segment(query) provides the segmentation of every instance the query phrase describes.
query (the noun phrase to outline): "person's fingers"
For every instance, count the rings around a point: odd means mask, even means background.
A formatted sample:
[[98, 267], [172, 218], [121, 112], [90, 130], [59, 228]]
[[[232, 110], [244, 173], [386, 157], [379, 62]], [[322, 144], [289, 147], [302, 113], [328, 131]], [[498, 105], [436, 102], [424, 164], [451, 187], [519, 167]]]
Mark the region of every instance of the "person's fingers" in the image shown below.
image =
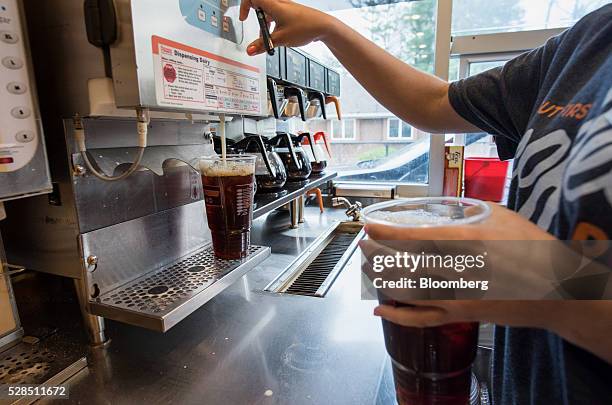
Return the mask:
[[493, 301], [471, 300], [410, 300], [403, 303], [417, 307], [436, 307], [447, 313], [447, 316], [464, 321], [483, 320], [493, 304]]
[[415, 327], [430, 327], [437, 326], [451, 322], [446, 311], [440, 308], [431, 306], [413, 307], [394, 307], [385, 305], [381, 305], [375, 308], [374, 313], [375, 316], [379, 316], [390, 322], [404, 326]]
[[[240, 7], [240, 20], [243, 21], [247, 19], [251, 8], [260, 8], [265, 11], [267, 11], [274, 6], [277, 0], [242, 0]], [[270, 18], [266, 12], [267, 19]]]
[[[252, 42], [247, 48], [247, 55], [253, 56], [261, 54], [266, 52], [265, 46], [262, 38], [258, 38], [258, 39]], [[277, 29], [271, 33], [271, 37], [274, 47], [283, 46], [287, 45], [286, 40], [287, 35], [285, 30]]]
[[247, 48], [247, 53], [249, 56], [253, 56], [261, 54], [265, 52], [263, 41], [260, 37], [258, 39], [252, 42]]
[[365, 230], [369, 237], [376, 240], [478, 240], [478, 227], [474, 225], [456, 226], [448, 226], [402, 228], [398, 227], [376, 224], [367, 224]]
[[358, 244], [363, 254], [368, 261], [372, 261], [375, 256], [394, 256], [398, 251], [393, 249], [388, 246], [383, 245], [371, 240], [361, 240]]
[[239, 17], [240, 21], [245, 21], [248, 17], [250, 10], [253, 6], [252, 1], [250, 0], [243, 0], [241, 1], [240, 10], [240, 15]]

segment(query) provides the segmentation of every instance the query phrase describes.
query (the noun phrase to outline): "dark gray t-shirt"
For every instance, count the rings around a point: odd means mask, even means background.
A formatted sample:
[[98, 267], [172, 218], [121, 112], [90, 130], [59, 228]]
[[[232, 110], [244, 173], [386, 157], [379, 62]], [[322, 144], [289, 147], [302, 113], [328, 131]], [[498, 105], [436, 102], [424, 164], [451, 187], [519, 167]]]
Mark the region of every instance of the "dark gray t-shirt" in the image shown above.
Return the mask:
[[[612, 239], [612, 5], [607, 5], [585, 17], [572, 28], [557, 37], [551, 39], [543, 46], [509, 61], [504, 67], [491, 70], [451, 84], [449, 93], [450, 103], [464, 119], [495, 136], [500, 157], [515, 160], [508, 206], [560, 239]], [[496, 333], [493, 377], [494, 405], [561, 404], [612, 404], [612, 365], [546, 331], [521, 328], [497, 327]]]

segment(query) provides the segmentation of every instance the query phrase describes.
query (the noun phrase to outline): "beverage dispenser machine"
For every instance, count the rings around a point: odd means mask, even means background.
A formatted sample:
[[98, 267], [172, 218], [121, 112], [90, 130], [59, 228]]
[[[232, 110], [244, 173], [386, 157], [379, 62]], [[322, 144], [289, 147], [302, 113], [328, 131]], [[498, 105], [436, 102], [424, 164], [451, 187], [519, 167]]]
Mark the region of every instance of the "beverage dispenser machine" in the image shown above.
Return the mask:
[[[51, 191], [51, 185], [44, 142], [40, 125], [40, 119], [27, 38], [21, 5], [15, 0], [11, 0], [0, 3], [0, 123], [2, 123], [0, 130], [0, 223], [6, 218], [4, 202], [44, 193]], [[23, 334], [12, 291], [10, 276], [10, 269], [5, 256], [2, 236], [0, 236], [0, 351], [16, 342]], [[14, 218], [18, 223], [21, 218]]]
[[[200, 173], [190, 164], [198, 157], [212, 153], [209, 126], [224, 117], [232, 123], [267, 117], [266, 56], [248, 57], [245, 51], [249, 41], [260, 33], [255, 15], [243, 23], [238, 20], [240, 0], [24, 0], [39, 92], [42, 119], [47, 139], [54, 187], [51, 196], [31, 198], [24, 204], [10, 204], [8, 221], [4, 226], [8, 259], [25, 267], [74, 279], [85, 320], [93, 344], [105, 343], [104, 317], [164, 332], [232, 283], [269, 254], [269, 248], [253, 246], [248, 257], [240, 261], [216, 260], [210, 246], [211, 237], [206, 221]], [[15, 109], [12, 115], [20, 115], [24, 110]]]

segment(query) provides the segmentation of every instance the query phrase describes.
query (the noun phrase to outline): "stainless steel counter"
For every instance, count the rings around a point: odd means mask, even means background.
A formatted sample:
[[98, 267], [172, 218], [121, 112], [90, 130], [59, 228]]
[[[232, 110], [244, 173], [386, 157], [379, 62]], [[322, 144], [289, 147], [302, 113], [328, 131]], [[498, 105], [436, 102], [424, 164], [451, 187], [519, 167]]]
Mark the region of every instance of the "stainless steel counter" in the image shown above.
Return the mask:
[[272, 246], [272, 256], [223, 293], [215, 298], [165, 334], [158, 333], [114, 322], [108, 322], [107, 330], [112, 342], [106, 350], [96, 350], [89, 357], [90, 366], [75, 377], [70, 389], [70, 403], [103, 404], [168, 403], [197, 404], [394, 404], [393, 392], [379, 320], [372, 316], [374, 303], [360, 301], [359, 260], [355, 260], [339, 277], [325, 298], [276, 295], [262, 292], [263, 288], [321, 233], [336, 220], [346, 220], [342, 210], [327, 210], [325, 215], [320, 215], [317, 209], [307, 208], [306, 223], [299, 229], [287, 229], [287, 213], [274, 212], [256, 221], [252, 243]]
[[[59, 404], [222, 404], [226, 405], [243, 404], [365, 404], [388, 405], [395, 404], [393, 381], [384, 345], [380, 321], [371, 314], [376, 302], [361, 301], [360, 296], [360, 255], [354, 255], [324, 298], [272, 294], [262, 290], [320, 235], [337, 221], [346, 220], [343, 210], [327, 210], [322, 216], [316, 208], [306, 208], [306, 224], [297, 229], [288, 229], [287, 212], [273, 212], [255, 222], [253, 243], [272, 247], [272, 255], [258, 267], [164, 334], [111, 321], [107, 325], [107, 332], [112, 341], [106, 349], [89, 349], [88, 366], [69, 381], [70, 399], [55, 402]], [[60, 325], [65, 341], [72, 339], [76, 351], [86, 351], [84, 331], [79, 325], [79, 312], [74, 298], [60, 298], [67, 281], [62, 278], [43, 303], [45, 317], [33, 306], [23, 318], [26, 330], [37, 321]], [[488, 368], [486, 354], [478, 354], [476, 374], [486, 375]], [[40, 281], [49, 290], [50, 280]], [[27, 291], [22, 297], [32, 297], [34, 293]]]

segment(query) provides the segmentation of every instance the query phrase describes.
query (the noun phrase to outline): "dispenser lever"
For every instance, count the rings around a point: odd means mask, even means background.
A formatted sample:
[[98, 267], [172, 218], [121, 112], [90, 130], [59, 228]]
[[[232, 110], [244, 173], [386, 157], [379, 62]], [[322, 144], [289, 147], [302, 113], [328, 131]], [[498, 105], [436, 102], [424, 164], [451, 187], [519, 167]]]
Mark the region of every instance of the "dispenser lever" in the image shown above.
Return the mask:
[[286, 87], [284, 91], [285, 97], [290, 97], [295, 96], [297, 99], [301, 117], [302, 121], [306, 121], [306, 106], [308, 102], [305, 93], [302, 89], [295, 87]]
[[267, 83], [268, 91], [273, 112], [273, 114], [276, 119], [280, 119], [281, 112], [278, 103], [278, 95], [277, 86], [275, 80], [271, 78], [267, 78]]
[[326, 103], [326, 98], [324, 94], [320, 92], [309, 92], [309, 100], [318, 100], [320, 104], [321, 108], [321, 112], [323, 119], [327, 120]]
[[264, 11], [260, 8], [256, 8], [256, 13], [260, 27], [263, 41], [266, 52], [271, 56], [275, 55], [274, 45], [272, 40], [271, 35]]

